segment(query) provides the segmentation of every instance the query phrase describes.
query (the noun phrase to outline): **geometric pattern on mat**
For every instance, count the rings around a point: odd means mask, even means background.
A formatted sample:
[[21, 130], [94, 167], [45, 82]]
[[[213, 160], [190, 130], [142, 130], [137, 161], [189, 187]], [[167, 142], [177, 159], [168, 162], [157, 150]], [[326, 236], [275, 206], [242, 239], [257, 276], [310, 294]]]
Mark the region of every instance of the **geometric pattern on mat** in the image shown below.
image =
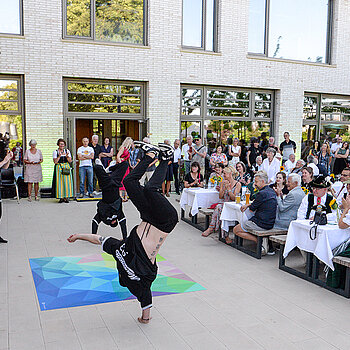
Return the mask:
[[[100, 253], [86, 256], [66, 257], [50, 257], [29, 259], [38, 299], [41, 310], [47, 310], [96, 304], [134, 299], [136, 298], [124, 287], [120, 286], [115, 260], [111, 255], [104, 253]], [[153, 296], [157, 296], [182, 293], [203, 290], [204, 288], [159, 255], [157, 256], [158, 272], [157, 279], [153, 282], [151, 290]]]

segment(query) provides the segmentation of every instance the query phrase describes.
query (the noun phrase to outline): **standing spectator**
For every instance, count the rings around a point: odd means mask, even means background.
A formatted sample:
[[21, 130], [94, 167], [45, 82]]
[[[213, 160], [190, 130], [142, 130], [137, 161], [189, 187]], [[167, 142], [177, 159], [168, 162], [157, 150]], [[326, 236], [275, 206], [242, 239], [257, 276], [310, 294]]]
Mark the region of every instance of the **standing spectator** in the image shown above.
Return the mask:
[[[154, 161], [150, 164], [143, 176], [141, 177], [140, 182], [143, 187], [146, 183], [146, 182], [150, 180], [156, 168], [155, 163], [159, 160], [157, 159], [159, 158], [155, 157]], [[139, 163], [145, 156], [145, 152], [140, 148], [137, 158], [137, 163]], [[148, 137], [144, 137], [143, 140], [144, 143], [150, 144], [150, 140]]]
[[345, 167], [346, 169], [347, 163], [347, 159], [349, 155], [349, 144], [346, 140], [342, 145], [342, 146], [337, 149], [335, 153], [335, 160], [334, 164], [333, 173], [336, 175], [340, 174]]
[[[257, 236], [251, 233], [253, 231], [263, 231], [272, 229], [275, 223], [277, 204], [276, 192], [268, 186], [268, 179], [267, 174], [263, 171], [256, 173], [254, 180], [254, 186], [259, 190], [254, 201], [250, 204], [242, 205], [241, 210], [243, 212], [248, 209], [255, 214], [248, 220], [243, 222], [234, 227], [234, 234], [245, 239], [257, 242]], [[262, 253], [264, 254], [268, 253], [268, 239], [263, 239]]]
[[[128, 151], [132, 148], [133, 144], [133, 139], [130, 137], [126, 137], [122, 144], [119, 148], [116, 158], [116, 162], [118, 163], [127, 162], [129, 165], [130, 152]], [[121, 197], [123, 202], [127, 202], [129, 200], [128, 199], [126, 191], [122, 180], [122, 185], [119, 189], [120, 193], [120, 197]], [[128, 167], [124, 176], [123, 179], [130, 173], [129, 167]]]
[[307, 158], [307, 166], [312, 168], [313, 170], [313, 174], [316, 178], [318, 176], [320, 172], [319, 169], [316, 164], [317, 160], [311, 155], [310, 154]]
[[134, 143], [129, 151], [130, 154], [129, 163], [130, 172], [136, 167], [137, 163], [137, 159], [140, 149], [141, 148], [135, 148]]
[[18, 167], [22, 166], [23, 162], [23, 149], [20, 142], [17, 142], [15, 148], [14, 146], [12, 150], [13, 156], [13, 160]]
[[202, 140], [200, 135], [197, 135], [194, 139], [195, 144], [192, 148], [192, 153], [191, 151], [190, 157], [191, 163], [196, 162], [198, 162], [200, 166], [202, 175], [204, 178], [205, 170], [205, 161], [207, 153], [207, 149], [208, 148], [203, 145], [202, 144]]
[[221, 163], [225, 165], [223, 166], [227, 166], [228, 163], [226, 155], [221, 151], [223, 151], [223, 147], [220, 145], [218, 145], [216, 149], [216, 152], [211, 155], [210, 160], [210, 165], [212, 169], [212, 171], [217, 163]]
[[32, 202], [31, 196], [33, 183], [34, 183], [35, 201], [39, 201], [38, 193], [39, 191], [39, 183], [43, 181], [41, 164], [43, 161], [42, 151], [36, 148], [37, 144], [36, 140], [32, 139], [29, 143], [30, 149], [26, 150], [24, 157], [24, 162], [26, 165], [24, 175], [24, 182], [28, 182], [28, 201]]
[[253, 137], [251, 140], [251, 145], [248, 150], [247, 155], [247, 159], [248, 169], [251, 170], [253, 164], [255, 164], [257, 156], [262, 156], [262, 151], [259, 145], [259, 142], [257, 138]]
[[[100, 152], [98, 157], [101, 161], [104, 168], [107, 168], [112, 160], [112, 157], [114, 152], [113, 148], [110, 143], [110, 139], [109, 137], [105, 137], [103, 143], [103, 144], [100, 148]], [[96, 159], [97, 157], [93, 158]]]
[[289, 174], [296, 165], [296, 161], [295, 154], [293, 153], [289, 155], [289, 159], [285, 162], [285, 171]]
[[274, 183], [276, 180], [276, 175], [280, 170], [280, 161], [278, 161], [275, 157], [276, 153], [275, 149], [271, 148], [268, 148], [266, 152], [267, 156], [267, 158], [263, 161], [262, 166], [262, 171], [266, 171], [268, 178], [268, 184]]
[[[320, 153], [320, 142], [316, 140], [315, 142], [314, 140], [313, 146], [311, 146], [309, 150], [309, 154], [307, 155], [313, 155], [314, 157], [318, 157], [319, 151]], [[310, 142], [312, 142], [311, 140]]]
[[[165, 179], [162, 184], [162, 192], [164, 196], [170, 197], [171, 182], [173, 179], [173, 171], [174, 155], [172, 155], [171, 159], [168, 160], [168, 165], [167, 172], [165, 178]], [[164, 140], [164, 144], [170, 145], [170, 141], [171, 140], [168, 139]]]
[[245, 140], [243, 139], [241, 139], [239, 143], [240, 147], [241, 147], [241, 151], [240, 160], [242, 162], [246, 165], [247, 165], [247, 145]]
[[185, 168], [185, 172], [186, 174], [189, 173], [190, 169], [191, 162], [190, 155], [192, 154], [192, 150], [194, 146], [193, 141], [193, 139], [191, 135], [190, 135], [186, 137], [187, 143], [182, 146], [182, 153], [184, 156]]
[[[10, 161], [13, 157], [13, 153], [9, 151], [8, 153], [3, 160], [3, 161], [0, 162], [0, 172], [2, 167], [2, 169], [6, 169], [9, 167]], [[2, 206], [1, 193], [1, 189], [0, 192], [0, 219], [1, 221], [2, 213]], [[7, 243], [8, 241], [4, 239], [0, 236], [0, 243]], [[1, 179], [1, 175], [0, 173], [0, 177]]]
[[336, 138], [336, 142], [332, 143], [331, 148], [332, 155], [334, 156], [337, 150], [342, 147], [342, 136], [341, 138], [340, 136]]
[[325, 168], [326, 174], [322, 174], [325, 175], [329, 175], [330, 173], [330, 169], [332, 158], [332, 157], [329, 145], [325, 143], [323, 144], [322, 144], [321, 148], [317, 155], [318, 163], [319, 167], [320, 165]]
[[177, 138], [174, 142], [174, 155], [173, 168], [173, 172], [175, 184], [175, 188], [176, 194], [180, 195], [179, 186], [179, 168], [181, 157], [181, 153], [180, 140], [178, 139]]
[[64, 147], [66, 147], [66, 143], [64, 139], [60, 139], [57, 141], [58, 149], [53, 152], [53, 161], [55, 165], [54, 170], [52, 186], [53, 197], [59, 199], [59, 203], [66, 202], [64, 203], [69, 203], [69, 198], [74, 197], [73, 186], [73, 181], [70, 164], [72, 160], [71, 154], [69, 150]]
[[83, 198], [85, 191], [84, 192], [85, 184], [85, 178], [87, 178], [87, 184], [88, 196], [93, 199], [93, 166], [92, 161], [94, 158], [94, 149], [89, 146], [89, 141], [87, 137], [82, 138], [82, 146], [78, 148], [77, 153], [79, 161], [80, 161], [79, 166], [80, 191], [79, 198]]
[[[98, 143], [98, 139], [99, 139], [98, 135], [93, 135], [91, 139], [91, 142], [88, 146], [93, 148], [94, 152], [94, 156], [93, 161], [95, 161], [98, 157], [99, 159], [99, 155], [101, 152], [101, 147]], [[93, 195], [97, 195], [98, 194], [96, 190], [97, 178], [97, 176], [94, 171], [93, 174]]]
[[267, 136], [266, 132], [262, 132], [261, 135], [260, 139], [260, 143], [259, 145], [262, 150], [264, 150], [266, 146], [268, 146]]
[[229, 145], [229, 149], [228, 150], [229, 154], [232, 158], [229, 162], [229, 164], [235, 168], [236, 164], [240, 161], [241, 151], [241, 146], [238, 145], [239, 141], [238, 138], [235, 138], [232, 145]]
[[[238, 181], [234, 179], [236, 177], [237, 173], [236, 169], [230, 166], [228, 166], [223, 170], [224, 180], [220, 183], [219, 188], [219, 198], [224, 202], [234, 201], [236, 196], [240, 195], [241, 189], [241, 185]], [[224, 203], [218, 203], [216, 206], [212, 215], [211, 221], [207, 230], [205, 230], [202, 234], [203, 237], [207, 237], [212, 233], [219, 230], [221, 225], [220, 217], [222, 212], [223, 207]], [[225, 238], [227, 243], [233, 243], [226, 232]]]
[[272, 148], [275, 149], [277, 153], [279, 153], [279, 149], [278, 146], [275, 145], [275, 138], [271, 136], [270, 138], [269, 136], [269, 141], [267, 145], [263, 148], [264, 153], [266, 153], [266, 151], [268, 148]]
[[283, 165], [289, 158], [289, 156], [291, 153], [295, 153], [296, 149], [296, 144], [294, 141], [290, 140], [290, 136], [289, 132], [284, 132], [284, 139], [285, 139], [280, 145], [280, 150], [282, 154], [283, 158], [282, 161]]

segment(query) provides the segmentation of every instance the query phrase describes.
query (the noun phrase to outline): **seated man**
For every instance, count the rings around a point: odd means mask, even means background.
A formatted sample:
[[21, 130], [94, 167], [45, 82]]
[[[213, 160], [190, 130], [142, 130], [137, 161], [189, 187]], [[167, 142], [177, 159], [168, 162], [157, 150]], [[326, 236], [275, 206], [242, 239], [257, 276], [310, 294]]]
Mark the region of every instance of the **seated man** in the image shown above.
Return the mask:
[[319, 176], [320, 172], [319, 169], [316, 164], [317, 164], [317, 159], [315, 159], [315, 157], [311, 155], [307, 156], [307, 166], [312, 168], [313, 169], [313, 173], [315, 177]]
[[310, 184], [313, 193], [309, 193], [308, 195], [304, 197], [298, 211], [297, 219], [308, 219], [313, 220], [315, 214], [315, 210], [313, 208], [317, 205], [321, 205], [325, 207], [326, 211], [327, 219], [334, 222], [336, 218], [335, 211], [334, 214], [330, 204], [333, 199], [333, 196], [327, 193], [331, 185], [324, 176], [320, 175], [314, 180]]
[[[277, 203], [276, 194], [273, 189], [268, 186], [268, 177], [265, 171], [258, 171], [254, 178], [254, 186], [259, 190], [254, 201], [250, 204], [246, 204], [241, 207], [241, 211], [243, 212], [249, 208], [250, 211], [255, 212], [253, 216], [248, 220], [234, 227], [234, 234], [245, 239], [257, 242], [257, 237], [249, 232], [254, 231], [263, 231], [272, 229], [275, 223]], [[262, 251], [264, 254], [268, 253], [267, 240], [264, 239]]]
[[122, 201], [119, 192], [122, 180], [128, 168], [128, 163], [126, 162], [117, 163], [113, 160], [110, 165], [106, 170], [112, 172], [109, 174], [106, 172], [102, 164], [101, 160], [97, 158], [94, 165], [94, 172], [97, 177], [100, 188], [102, 192], [102, 199], [97, 204], [97, 212], [92, 221], [92, 234], [96, 234], [101, 221], [107, 225], [115, 228], [119, 223], [124, 241], [127, 237], [127, 231], [125, 215], [122, 210]]
[[350, 179], [350, 167], [349, 169], [348, 167], [343, 169], [341, 173], [340, 180], [332, 185], [332, 192], [337, 201], [338, 206], [342, 208], [342, 199], [346, 199], [348, 193], [347, 186], [345, 182]]
[[305, 195], [304, 191], [301, 188], [301, 179], [300, 175], [296, 174], [289, 174], [287, 181], [287, 188], [290, 192], [284, 198], [281, 190], [274, 188], [277, 196], [277, 208], [276, 219], [275, 223], [274, 228], [279, 229], [285, 229], [287, 230], [291, 221], [296, 220], [298, 210]]
[[[9, 150], [7, 154], [5, 157], [0, 163], [0, 169], [7, 169], [10, 163], [10, 161], [13, 157], [13, 153], [10, 151]], [[0, 192], [0, 218], [1, 220], [2, 212], [2, 206], [1, 193], [1, 189]], [[0, 243], [7, 243], [7, 240], [3, 239], [0, 235]], [[0, 183], [1, 181], [1, 172], [0, 174]]]
[[295, 155], [296, 154], [292, 153], [289, 155], [289, 159], [285, 162], [285, 170], [288, 175], [292, 170], [293, 169], [296, 167], [296, 160]]
[[[157, 275], [156, 256], [165, 239], [174, 228], [178, 221], [177, 211], [159, 191], [166, 175], [169, 160], [173, 155], [173, 148], [169, 145], [160, 144], [159, 148], [139, 141], [135, 141], [135, 147], [141, 147], [145, 153], [145, 157], [137, 165], [125, 178], [123, 182], [130, 199], [140, 213], [142, 222], [133, 228], [127, 239], [122, 241], [114, 238], [91, 234], [76, 234], [69, 237], [68, 242], [74, 242], [80, 239], [96, 244], [102, 244], [102, 249], [107, 253], [112, 255], [116, 259], [120, 285], [128, 288], [131, 293], [135, 295], [141, 304], [142, 310], [142, 316], [137, 319], [141, 323], [148, 323], [150, 319], [150, 310], [152, 302], [151, 286]], [[159, 153], [161, 154], [161, 161], [144, 188], [139, 181]]]

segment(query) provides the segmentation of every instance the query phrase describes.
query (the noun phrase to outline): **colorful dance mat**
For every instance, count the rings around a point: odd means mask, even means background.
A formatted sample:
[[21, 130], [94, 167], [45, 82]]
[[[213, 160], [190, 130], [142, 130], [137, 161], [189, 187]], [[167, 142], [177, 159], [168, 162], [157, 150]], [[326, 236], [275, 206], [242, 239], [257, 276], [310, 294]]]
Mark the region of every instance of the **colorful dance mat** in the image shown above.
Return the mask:
[[[72, 257], [53, 257], [29, 259], [39, 303], [41, 310], [47, 310], [103, 303], [134, 299], [136, 298], [129, 292], [127, 288], [120, 286], [114, 258], [106, 253], [93, 254], [95, 255]], [[153, 296], [158, 296], [203, 290], [206, 289], [194, 281], [188, 276], [168, 262], [162, 257], [157, 255], [158, 275], [151, 288]]]

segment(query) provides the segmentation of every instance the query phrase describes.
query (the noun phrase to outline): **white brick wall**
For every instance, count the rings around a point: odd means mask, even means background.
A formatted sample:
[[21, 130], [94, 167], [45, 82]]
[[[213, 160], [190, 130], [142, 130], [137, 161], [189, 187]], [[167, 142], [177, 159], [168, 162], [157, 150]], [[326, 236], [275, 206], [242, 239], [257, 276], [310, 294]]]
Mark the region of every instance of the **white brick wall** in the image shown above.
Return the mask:
[[63, 135], [63, 105], [62, 82], [63, 77], [139, 80], [148, 82], [147, 111], [149, 126], [153, 141], [161, 141], [166, 137], [172, 139], [178, 137], [179, 130], [180, 98], [180, 83], [189, 83], [275, 89], [277, 93], [276, 100], [276, 120], [277, 140], [281, 140], [283, 131], [289, 130], [293, 139], [298, 142], [301, 138], [302, 112], [304, 91], [350, 94], [350, 6], [349, 1], [335, 1], [334, 28], [332, 58], [332, 66], [318, 65], [247, 57], [248, 37], [248, 12], [249, 0], [221, 0], [219, 15], [219, 54], [204, 54], [181, 50], [181, 42], [182, 0], [151, 0], [149, 8], [149, 48], [140, 48], [62, 40], [62, 12], [60, 0], [25, 0], [24, 5], [24, 39], [0, 35], [0, 73], [25, 74], [25, 91], [26, 129], [27, 141], [31, 138], [36, 138], [45, 158], [45, 182], [49, 183], [49, 171], [52, 167], [51, 155], [56, 146], [56, 140]]

